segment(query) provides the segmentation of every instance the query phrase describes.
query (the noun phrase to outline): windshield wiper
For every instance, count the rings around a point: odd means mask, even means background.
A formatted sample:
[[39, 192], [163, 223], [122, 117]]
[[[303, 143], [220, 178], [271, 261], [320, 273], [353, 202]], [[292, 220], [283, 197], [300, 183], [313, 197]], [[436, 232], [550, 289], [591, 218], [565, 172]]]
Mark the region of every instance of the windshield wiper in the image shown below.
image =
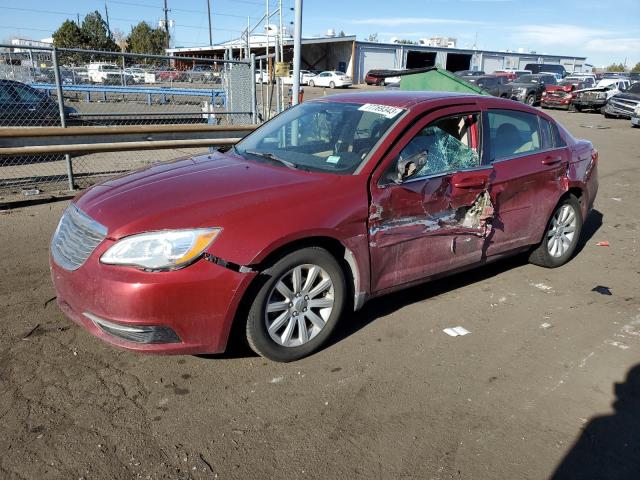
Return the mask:
[[291, 169], [297, 169], [297, 165], [289, 161], [283, 159], [270, 152], [263, 152], [251, 150], [245, 150], [244, 153], [257, 156], [281, 163]]

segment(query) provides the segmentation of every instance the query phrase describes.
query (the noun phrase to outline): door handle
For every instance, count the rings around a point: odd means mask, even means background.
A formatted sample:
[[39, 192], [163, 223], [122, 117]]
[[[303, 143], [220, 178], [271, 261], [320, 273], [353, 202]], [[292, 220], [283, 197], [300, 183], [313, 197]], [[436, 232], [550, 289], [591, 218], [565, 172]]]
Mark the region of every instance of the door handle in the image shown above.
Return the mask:
[[463, 189], [484, 188], [486, 185], [486, 178], [465, 178], [461, 180], [454, 182], [454, 187], [457, 188]]
[[559, 156], [547, 156], [542, 160], [542, 164], [545, 165], [553, 165], [561, 162], [563, 157]]

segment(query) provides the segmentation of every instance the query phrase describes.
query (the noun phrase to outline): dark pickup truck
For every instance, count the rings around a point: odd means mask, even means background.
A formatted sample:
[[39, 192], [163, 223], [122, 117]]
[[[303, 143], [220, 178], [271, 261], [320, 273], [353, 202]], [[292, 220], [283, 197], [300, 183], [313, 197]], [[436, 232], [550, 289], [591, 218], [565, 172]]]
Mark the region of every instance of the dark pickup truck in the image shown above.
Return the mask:
[[481, 88], [492, 96], [503, 98], [512, 98], [513, 94], [512, 84], [508, 82], [508, 78], [504, 76], [488, 75], [481, 75], [483, 76], [463, 77], [465, 81], [473, 84]]
[[529, 75], [522, 75], [517, 81], [510, 84], [513, 91], [513, 98], [529, 105], [538, 105], [547, 86], [552, 85], [556, 85], [557, 81], [554, 75], [548, 74], [533, 74]]
[[640, 103], [640, 83], [635, 83], [628, 88], [628, 89], [609, 98], [603, 112], [607, 117], [620, 117], [630, 119], [633, 115], [636, 108]]

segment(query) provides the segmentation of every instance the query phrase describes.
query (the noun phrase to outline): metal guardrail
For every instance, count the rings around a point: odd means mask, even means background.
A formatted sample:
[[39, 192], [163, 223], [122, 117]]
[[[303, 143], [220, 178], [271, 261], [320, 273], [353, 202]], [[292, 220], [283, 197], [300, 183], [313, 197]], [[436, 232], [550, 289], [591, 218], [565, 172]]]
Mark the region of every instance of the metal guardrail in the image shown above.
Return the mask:
[[[136, 94], [147, 95], [147, 104], [152, 105], [152, 95], [158, 95], [162, 97], [162, 103], [166, 103], [166, 98], [171, 95], [178, 96], [207, 97], [215, 104], [216, 99], [221, 99], [221, 106], [226, 106], [226, 94], [224, 89], [206, 89], [184, 88], [162, 87], [133, 87], [89, 85], [63, 85], [64, 92], [84, 92], [86, 101], [91, 102], [91, 93], [98, 94], [102, 94], [102, 101], [107, 101], [106, 93], [121, 94]], [[57, 84], [35, 83], [30, 83], [30, 87], [40, 90], [46, 91], [49, 96], [53, 92], [57, 92]]]
[[0, 156], [69, 153], [88, 153], [167, 148], [233, 145], [257, 127], [252, 125], [221, 126], [202, 124], [194, 125], [161, 125], [151, 126], [147, 125], [108, 127], [74, 127], [6, 128], [0, 130]]

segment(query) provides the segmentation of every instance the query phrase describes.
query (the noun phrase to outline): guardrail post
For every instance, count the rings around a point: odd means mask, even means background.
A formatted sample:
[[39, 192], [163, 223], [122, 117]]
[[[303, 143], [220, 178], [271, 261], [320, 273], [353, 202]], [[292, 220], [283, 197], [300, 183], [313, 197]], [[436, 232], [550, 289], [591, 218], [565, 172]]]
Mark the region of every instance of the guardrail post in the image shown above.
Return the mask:
[[252, 120], [253, 124], [257, 124], [257, 106], [256, 83], [255, 53], [254, 55], [253, 52], [250, 56], [251, 77], [250, 81], [251, 89], [251, 98]]
[[[56, 47], [53, 47], [52, 56], [58, 103], [62, 129], [67, 127], [66, 120], [66, 116], [64, 106], [64, 101], [58, 59], [58, 55]], [[67, 167], [68, 185], [70, 191], [75, 190], [75, 186], [72, 161], [70, 154], [65, 154], [65, 158]]]

